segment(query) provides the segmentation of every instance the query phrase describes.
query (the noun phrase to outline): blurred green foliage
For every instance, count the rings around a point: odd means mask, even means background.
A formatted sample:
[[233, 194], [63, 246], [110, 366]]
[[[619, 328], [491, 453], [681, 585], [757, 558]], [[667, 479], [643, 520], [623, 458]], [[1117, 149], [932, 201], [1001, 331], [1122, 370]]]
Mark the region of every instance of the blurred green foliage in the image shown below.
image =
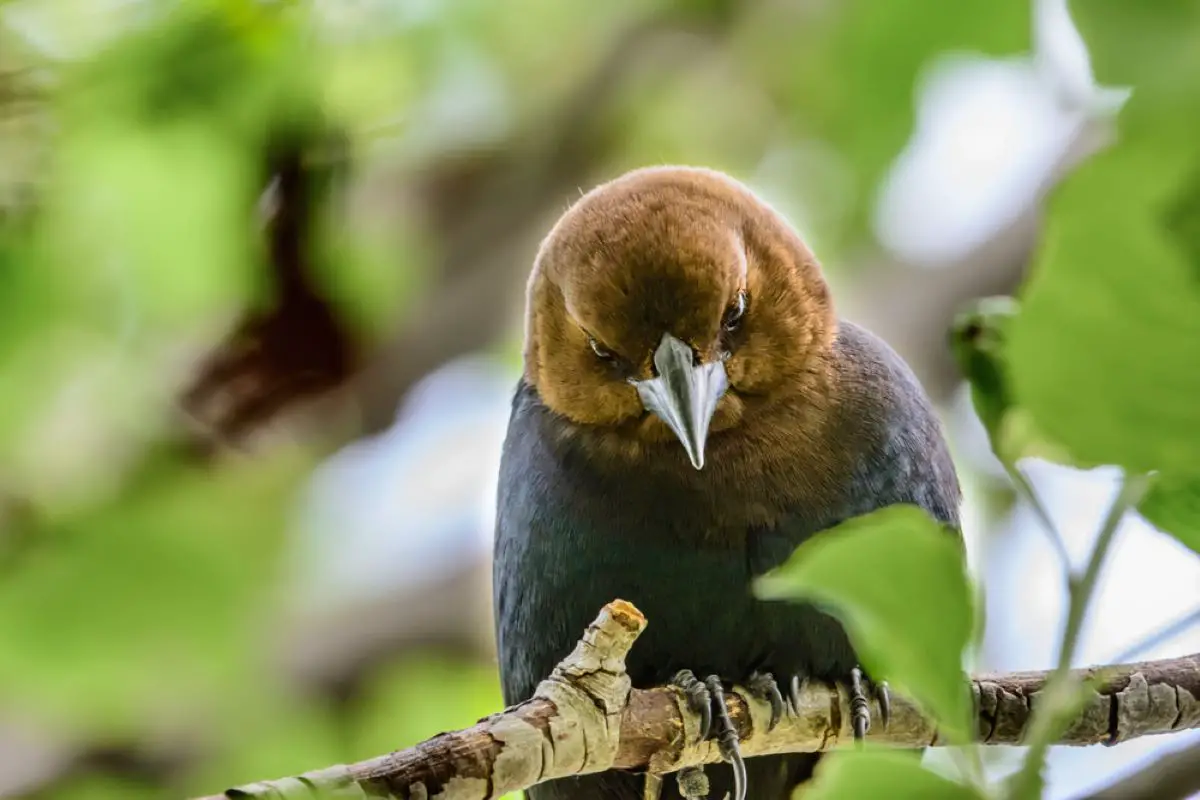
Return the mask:
[[925, 800], [980, 800], [987, 796], [972, 787], [958, 783], [922, 768], [919, 761], [911, 753], [872, 749], [855, 752], [840, 753], [836, 758], [824, 759], [818, 769], [818, 776], [812, 789], [802, 795], [805, 800], [840, 800], [852, 798], [887, 797], [901, 797]]
[[[1007, 0], [912, 0], [908, 2], [524, 2], [325, 3], [188, 0], [158, 3], [0, 2], [0, 634], [0, 719], [16, 716], [59, 740], [111, 748], [184, 741], [190, 758], [168, 785], [90, 770], [46, 791], [80, 798], [178, 796], [363, 758], [472, 722], [501, 705], [492, 665], [430, 656], [405, 658], [372, 674], [353, 712], [281, 682], [270, 657], [293, 502], [318, 453], [288, 449], [274, 456], [204, 467], [161, 444], [176, 433], [175, 397], [194, 352], [243, 307], [261, 307], [273, 294], [257, 209], [269, 176], [264, 153], [282, 137], [309, 141], [325, 182], [360, 181], [355, 213], [336, 190], [315, 213], [312, 272], [338, 311], [364, 337], [380, 337], [439, 284], [438, 260], [456, 244], [439, 240], [436, 215], [382, 184], [418, 184], [459, 161], [478, 166], [526, 152], [574, 101], [572, 93], [630, 31], [673, 30], [656, 51], [615, 59], [629, 79], [587, 123], [596, 128], [581, 174], [599, 179], [626, 167], [664, 161], [701, 163], [746, 176], [781, 154], [819, 153], [766, 180], [811, 228], [806, 234], [835, 270], [864, 244], [876, 188], [913, 129], [915, 87], [939, 57], [960, 51], [1019, 56], [1031, 48], [1031, 5]], [[1200, 95], [1200, 3], [1081, 0], [1072, 4], [1100, 80], [1136, 89], [1118, 118], [1119, 142], [1072, 174], [1054, 196], [1034, 268], [989, 374], [1003, 376], [1002, 415], [1013, 409], [1080, 461], [1162, 472], [1141, 509], [1150, 521], [1197, 549], [1200, 422], [1200, 149], [1194, 134]], [[775, 595], [818, 597], [848, 619], [870, 668], [909, 690], [951, 729], [963, 729], [962, 658], [973, 632], [972, 594], [950, 539], [907, 511], [891, 509], [803, 550], [765, 586]], [[890, 796], [973, 797], [975, 792], [889, 754], [843, 753], [827, 761], [814, 797], [851, 796], [885, 787]], [[536, 172], [561, 154], [535, 150], [526, 172]], [[510, 353], [521, 332], [514, 328], [496, 348]], [[975, 375], [984, 407], [995, 398]]]

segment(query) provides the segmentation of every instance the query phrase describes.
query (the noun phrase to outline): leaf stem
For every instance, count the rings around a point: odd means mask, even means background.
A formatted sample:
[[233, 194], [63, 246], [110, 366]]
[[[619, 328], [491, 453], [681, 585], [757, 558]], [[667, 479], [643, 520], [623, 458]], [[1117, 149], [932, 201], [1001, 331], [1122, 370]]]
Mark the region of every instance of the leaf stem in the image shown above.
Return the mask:
[[1041, 773], [1049, 747], [1062, 723], [1060, 711], [1072, 704], [1059, 701], [1070, 680], [1069, 668], [1077, 650], [1082, 629], [1098, 577], [1121, 521], [1128, 510], [1142, 498], [1149, 484], [1148, 476], [1126, 474], [1117, 495], [1110, 506], [1094, 544], [1083, 574], [1068, 578], [1069, 602], [1068, 613], [1056, 666], [1047, 683], [1041, 704], [1033, 710], [1028, 732], [1029, 749], [1021, 769], [1010, 779], [1007, 795], [1016, 798], [1037, 796]]
[[1112, 659], [1112, 663], [1120, 664], [1126, 662], [1163, 643], [1179, 635], [1192, 627], [1200, 624], [1200, 606], [1187, 614], [1165, 625], [1127, 648]]
[[1004, 463], [1005, 469], [1021, 494], [1030, 505], [1046, 533], [1051, 545], [1055, 551], [1063, 569], [1064, 575], [1070, 576], [1073, 570], [1069, 553], [1059, 530], [1027, 476], [1014, 464]]

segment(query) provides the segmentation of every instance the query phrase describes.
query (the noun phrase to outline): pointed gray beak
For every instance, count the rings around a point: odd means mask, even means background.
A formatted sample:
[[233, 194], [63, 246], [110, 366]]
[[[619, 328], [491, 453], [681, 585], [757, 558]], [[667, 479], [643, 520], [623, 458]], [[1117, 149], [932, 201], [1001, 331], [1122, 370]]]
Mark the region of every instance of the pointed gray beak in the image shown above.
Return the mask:
[[723, 363], [694, 364], [692, 349], [686, 344], [668, 333], [663, 336], [652, 358], [659, 374], [655, 378], [634, 382], [644, 407], [658, 416], [669, 426], [682, 443], [693, 466], [700, 470], [704, 464], [704, 449], [710, 422], [720, 399], [728, 387], [727, 376]]

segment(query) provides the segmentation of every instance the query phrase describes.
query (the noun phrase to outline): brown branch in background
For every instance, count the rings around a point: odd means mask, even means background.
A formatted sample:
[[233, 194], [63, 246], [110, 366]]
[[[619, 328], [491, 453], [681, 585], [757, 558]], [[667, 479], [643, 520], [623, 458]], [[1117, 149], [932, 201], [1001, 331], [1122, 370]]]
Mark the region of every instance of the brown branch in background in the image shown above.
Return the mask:
[[[701, 721], [673, 688], [632, 689], [624, 661], [647, 622], [630, 603], [618, 600], [606, 605], [570, 654], [536, 690], [534, 697], [463, 730], [442, 734], [411, 748], [351, 765], [339, 765], [295, 777], [257, 783], [225, 791], [225, 798], [306, 796], [311, 789], [336, 790], [338, 797], [381, 798], [439, 797], [445, 800], [485, 800], [556, 778], [615, 769], [646, 770], [660, 774], [722, 760], [713, 740], [697, 741]], [[1196, 656], [1074, 671], [1091, 688], [1075, 720], [1057, 743], [1064, 745], [1112, 744], [1143, 736], [1200, 728], [1200, 656]], [[802, 687], [798, 702], [770, 733], [765, 729], [772, 709], [739, 687], [725, 696], [744, 756], [829, 750], [852, 742], [848, 696], [843, 688], [809, 682]], [[983, 744], [1020, 744], [1048, 671], [976, 676], [972, 681], [978, 715], [978, 741]], [[893, 697], [889, 726], [885, 729], [874, 703], [869, 740], [893, 746], [919, 747], [940, 745], [935, 724], [903, 697]]]
[[1147, 766], [1113, 783], [1109, 786], [1085, 796], [1080, 800], [1184, 800], [1200, 792], [1200, 742], [1190, 746], [1162, 755]]
[[329, 136], [299, 128], [279, 135], [265, 147], [265, 171], [271, 180], [263, 202], [266, 211], [264, 248], [270, 276], [267, 306], [249, 310], [225, 342], [202, 362], [181, 400], [184, 409], [203, 424], [214, 439], [236, 442], [295, 402], [325, 392], [345, 382], [353, 372], [357, 348], [354, 337], [315, 279], [315, 232], [317, 216], [327, 206], [340, 170], [345, 170], [344, 156], [323, 159], [323, 163], [314, 163], [316, 144], [325, 144]]

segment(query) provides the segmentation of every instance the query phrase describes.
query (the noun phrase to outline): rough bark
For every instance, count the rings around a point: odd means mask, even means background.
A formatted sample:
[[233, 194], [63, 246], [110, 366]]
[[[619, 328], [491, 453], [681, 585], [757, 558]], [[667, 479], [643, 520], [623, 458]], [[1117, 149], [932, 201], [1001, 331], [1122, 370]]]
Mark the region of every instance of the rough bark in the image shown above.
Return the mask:
[[[533, 698], [485, 719], [470, 728], [442, 734], [409, 749], [350, 765], [338, 765], [299, 776], [228, 789], [223, 797], [311, 797], [313, 789], [332, 791], [330, 796], [350, 798], [439, 798], [443, 800], [485, 800], [558, 777], [617, 768], [665, 773], [721, 760], [714, 741], [697, 741], [700, 721], [673, 688], [632, 689], [624, 660], [647, 621], [633, 605], [618, 600], [606, 605], [572, 652], [539, 687]], [[1200, 654], [1180, 658], [1077, 670], [1074, 674], [1091, 687], [1079, 713], [1057, 744], [1064, 745], [1114, 744], [1142, 736], [1200, 728]], [[746, 757], [776, 753], [829, 750], [852, 741], [848, 697], [843, 688], [809, 682], [801, 688], [800, 701], [772, 732], [765, 731], [770, 707], [739, 688], [726, 694], [726, 703]], [[978, 715], [978, 741], [983, 744], [1020, 744], [1034, 704], [1048, 677], [1048, 671], [976, 676], [972, 680]], [[885, 730], [874, 702], [869, 740], [902, 748], [940, 745], [936, 727], [910, 700], [894, 696], [890, 721]]]

